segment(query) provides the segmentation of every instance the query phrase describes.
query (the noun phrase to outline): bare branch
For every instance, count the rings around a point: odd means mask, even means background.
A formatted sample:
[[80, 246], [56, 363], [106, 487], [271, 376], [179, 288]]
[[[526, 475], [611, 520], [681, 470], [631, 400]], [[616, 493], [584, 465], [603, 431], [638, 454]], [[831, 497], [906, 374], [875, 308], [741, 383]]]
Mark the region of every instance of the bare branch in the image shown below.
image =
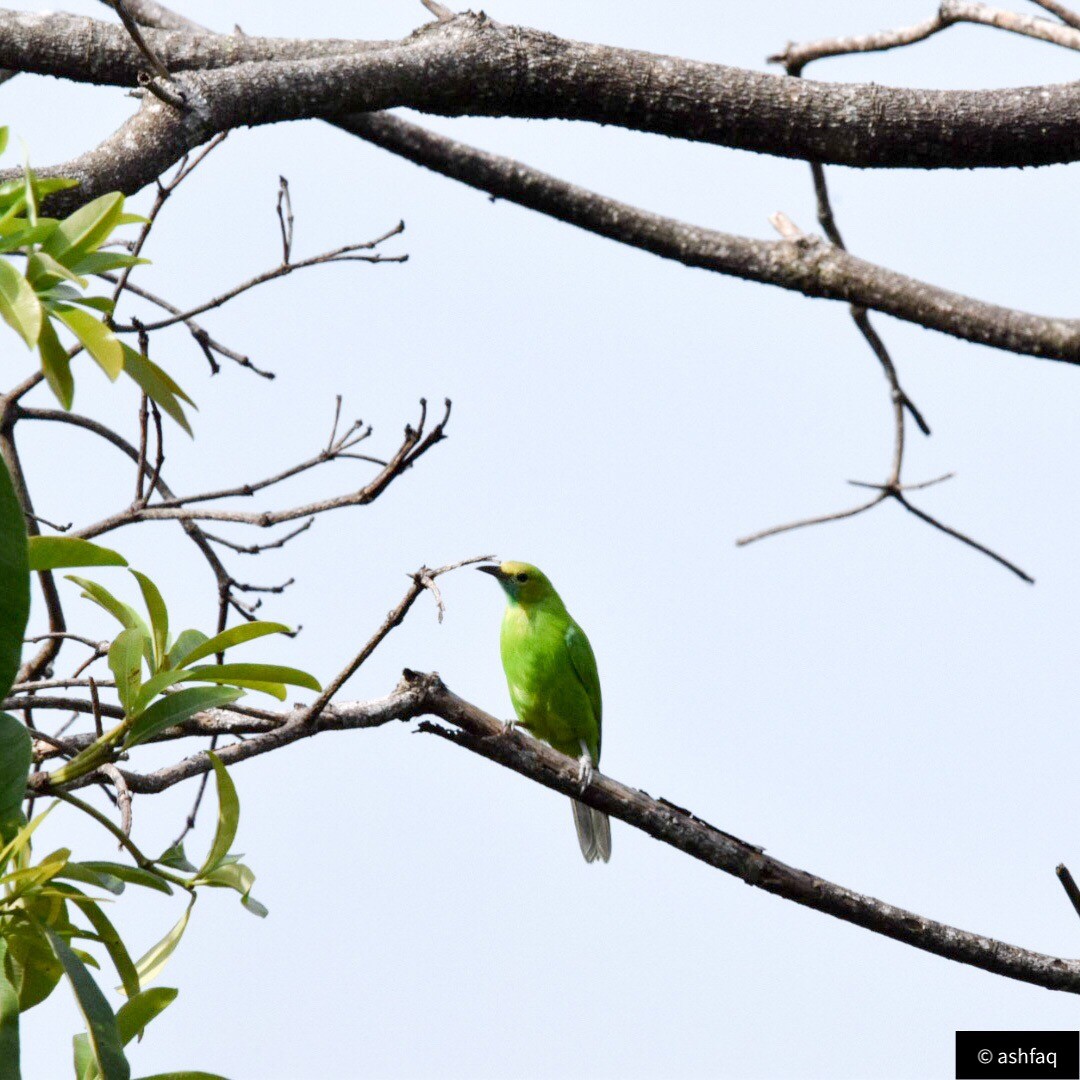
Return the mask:
[[890, 493], [906, 510], [927, 524], [964, 544], [985, 555], [1013, 573], [1023, 581], [1029, 584], [1035, 584], [1035, 579], [1009, 560], [965, 534], [948, 526], [911, 504], [900, 491]]
[[782, 64], [790, 75], [798, 75], [809, 62], [829, 57], [890, 50], [920, 42], [958, 23], [979, 23], [1075, 49], [1080, 48], [1080, 34], [1044, 19], [1031, 17], [963, 0], [942, 0], [935, 15], [910, 27], [852, 36], [837, 37], [804, 44], [788, 43], [784, 50], [767, 58], [769, 62]]
[[207, 532], [205, 535], [208, 540], [223, 545], [240, 554], [256, 555], [268, 550], [281, 548], [291, 540], [308, 530], [315, 523], [315, 518], [311, 517], [304, 524], [273, 541], [259, 544], [242, 545], [222, 537]]
[[128, 11], [124, 0], [106, 0], [109, 6], [115, 11], [137, 47], [147, 62], [151, 71], [157, 75], [167, 80], [172, 80], [172, 76], [168, 69], [147, 42], [139, 25]]
[[802, 528], [846, 519], [860, 514], [880, 504], [887, 497], [884, 492], [869, 501], [848, 509], [832, 513], [810, 517], [772, 527], [738, 538], [735, 542], [737, 546], [744, 546], [775, 535]]
[[813, 297], [842, 300], [971, 341], [1021, 353], [1080, 363], [1080, 320], [1043, 318], [984, 303], [916, 280], [859, 259], [814, 236], [796, 240], [762, 241], [708, 230], [633, 207], [556, 178], [514, 160], [481, 151], [392, 116], [349, 116], [334, 121], [337, 126], [421, 165], [494, 195], [614, 240], [690, 266], [786, 288]]
[[[156, 331], [190, 319], [205, 312], [219, 307], [253, 288], [305, 268], [337, 262], [360, 261], [375, 264], [407, 262], [408, 256], [384, 256], [379, 253], [372, 255], [356, 255], [357, 251], [370, 250], [391, 237], [400, 234], [404, 229], [404, 222], [400, 222], [381, 236], [372, 241], [347, 245], [298, 262], [286, 262], [275, 268], [257, 275], [204, 303], [169, 318], [146, 324], [144, 330]], [[136, 332], [138, 328], [133, 326], [129, 328], [116, 327], [118, 333]]]
[[290, 261], [293, 240], [294, 218], [289, 191], [288, 180], [283, 176], [279, 176], [279, 192], [276, 206], [276, 210], [280, 225], [283, 251], [282, 263], [286, 266]]
[[1056, 873], [1075, 911], [1080, 915], [1080, 891], [1069, 869], [1063, 864], [1059, 864], [1056, 869]]
[[[449, 420], [451, 404], [447, 398], [443, 418], [425, 435], [426, 400], [421, 399], [421, 418], [417, 428], [406, 427], [403, 440], [397, 451], [375, 478], [358, 490], [339, 496], [278, 511], [246, 512], [186, 507], [182, 505], [166, 506], [152, 505], [144, 507], [134, 506], [77, 531], [74, 535], [87, 539], [145, 520], [177, 520], [188, 523], [206, 520], [224, 521], [252, 525], [264, 528], [302, 518], [310, 517], [347, 506], [367, 505], [380, 495], [395, 479], [406, 471], [424, 454], [445, 437], [445, 428]], [[30, 418], [48, 419], [88, 427], [87, 418], [54, 410], [24, 410], [20, 413]]]
[[[736, 838], [667, 800], [658, 799], [596, 772], [586, 790], [581, 791], [577, 762], [519, 731], [507, 734], [503, 723], [452, 694], [436, 676], [407, 671], [393, 694], [375, 701], [345, 703], [326, 710], [313, 728], [304, 722], [304, 710], [298, 710], [273, 731], [220, 748], [219, 757], [227, 767], [322, 731], [373, 727], [426, 715], [437, 717], [459, 729], [453, 732], [425, 723], [420, 728], [510, 769], [552, 790], [576, 798], [711, 866], [773, 894], [950, 960], [1050, 989], [1080, 994], [1080, 962], [1041, 954], [940, 923], [844, 887], [766, 856], [762, 848]], [[160, 792], [187, 778], [205, 774], [211, 765], [203, 752], [146, 775], [124, 773], [129, 790], [141, 793]], [[34, 773], [31, 778], [30, 789], [39, 795], [49, 792], [47, 773]], [[101, 778], [89, 773], [71, 786], [84, 786]]]
[[[189, 111], [182, 112], [147, 97], [137, 115], [92, 152], [40, 174], [73, 176], [81, 182], [77, 193], [59, 193], [48, 205], [58, 213], [109, 190], [136, 191], [208, 138], [234, 127], [405, 107], [446, 115], [488, 115], [589, 121], [789, 157], [863, 167], [1004, 167], [1055, 163], [1080, 159], [1080, 87], [1074, 84], [978, 91], [935, 91], [812, 82], [792, 93], [787, 80], [758, 72], [561, 39], [527, 28], [502, 26], [481, 15], [468, 13], [428, 24], [399, 42], [312, 42], [146, 30], [146, 37], [188, 96]], [[0, 14], [0, 67], [97, 83], [133, 86], [143, 60], [123, 29], [66, 15]]]
[[[261, 377], [271, 380], [275, 377], [274, 373], [260, 369], [251, 362], [250, 358], [224, 346], [211, 337], [207, 331], [192, 319], [183, 317], [181, 309], [141, 287], [125, 280], [124, 287], [128, 292], [180, 317], [206, 356], [214, 375], [220, 369], [215, 358], [214, 353], [222, 355], [235, 362], [241, 367], [249, 369]], [[115, 283], [121, 280], [111, 272], [99, 275], [105, 280]]]
[[121, 829], [125, 836], [130, 836], [132, 821], [132, 813], [131, 809], [132, 797], [124, 777], [120, 770], [110, 763], [106, 763], [100, 767], [100, 771], [105, 775], [115, 788], [117, 793], [117, 803], [121, 816]]
[[465, 566], [493, 560], [493, 556], [485, 555], [465, 559], [433, 570], [425, 566], [412, 575], [412, 585], [397, 606], [388, 613], [382, 624], [353, 659], [324, 689], [312, 704], [301, 712], [301, 720], [305, 727], [310, 728], [314, 726], [323, 712], [348, 679], [352, 677], [392, 630], [401, 623], [414, 602], [425, 589], [430, 589], [435, 597], [439, 622], [443, 619], [444, 609], [442, 598], [434, 582], [440, 576]]
[[1080, 15], [1058, 0], [1031, 0], [1036, 4], [1055, 15], [1069, 26], [1080, 29]]

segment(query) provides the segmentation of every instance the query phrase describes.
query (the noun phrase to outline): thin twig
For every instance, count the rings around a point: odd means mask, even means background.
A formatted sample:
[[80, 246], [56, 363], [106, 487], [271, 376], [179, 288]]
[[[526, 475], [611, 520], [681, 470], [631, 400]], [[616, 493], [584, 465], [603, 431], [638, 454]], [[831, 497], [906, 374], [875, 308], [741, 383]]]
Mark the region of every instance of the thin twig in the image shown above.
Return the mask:
[[72, 527], [73, 523], [59, 524], [51, 521], [37, 514], [28, 514], [25, 516], [39, 524], [42, 524], [60, 533], [67, 533]]
[[137, 47], [144, 57], [153, 73], [166, 80], [173, 81], [173, 76], [159, 56], [148, 43], [142, 33], [139, 24], [128, 11], [124, 0], [106, 0], [110, 7], [115, 11]]
[[96, 734], [97, 738], [101, 738], [103, 734], [103, 728], [101, 712], [101, 708], [96, 681], [91, 677], [88, 682]]
[[[77, 538], [90, 539], [142, 520], [177, 520], [188, 523], [211, 520], [246, 524], [264, 528], [331, 511], [346, 506], [358, 506], [370, 503], [444, 437], [451, 410], [451, 402], [446, 398], [444, 415], [425, 436], [426, 401], [421, 398], [421, 418], [417, 428], [406, 425], [404, 438], [395, 454], [369, 483], [351, 493], [283, 510], [246, 513], [238, 511], [191, 508], [182, 505], [131, 507], [76, 532]], [[57, 410], [22, 409], [20, 415], [30, 418], [49, 419], [94, 429], [96, 425], [87, 418]]]
[[[978, 23], [1074, 49], [1080, 48], [1080, 34], [1044, 19], [1031, 17], [961, 0], [942, 0], [936, 15], [909, 27], [854, 36], [836, 37], [803, 44], [789, 43], [782, 52], [769, 56], [768, 62], [782, 64], [790, 76], [798, 76], [809, 62], [829, 57], [884, 51], [906, 46], [922, 41], [958, 23]], [[1049, 10], [1055, 10], [1046, 3], [1041, 4]]]
[[[227, 138], [228, 132], [222, 132], [215, 136], [195, 154], [186, 155], [180, 160], [172, 177], [165, 181], [157, 180], [155, 200], [147, 214], [147, 218], [131, 248], [132, 256], [139, 256], [160, 213], [167, 200], [176, 189], [208, 155]], [[112, 299], [115, 307], [127, 285], [134, 266], [128, 266], [123, 269], [118, 278], [114, 279], [116, 283]]]
[[1055, 15], [1069, 26], [1080, 29], [1080, 15], [1057, 0], [1031, 0], [1036, 4]]
[[[188, 310], [146, 325], [147, 330], [156, 331], [188, 320], [207, 311], [217, 308], [249, 290], [273, 280], [287, 276], [295, 271], [318, 265], [350, 261], [361, 261], [371, 263], [405, 263], [409, 256], [384, 256], [380, 253], [369, 255], [356, 255], [358, 251], [370, 250], [404, 230], [404, 222], [399, 222], [394, 228], [372, 241], [347, 245], [298, 262], [285, 263], [251, 278], [206, 302]], [[116, 327], [116, 333], [134, 333], [134, 328]]]
[[887, 496], [883, 492], [870, 501], [842, 511], [810, 517], [771, 527], [736, 539], [736, 546], [744, 546], [769, 537], [801, 528], [842, 520], [855, 516], [873, 508], [882, 502]]
[[222, 545], [240, 554], [257, 555], [267, 550], [280, 548], [294, 538], [307, 531], [315, 523], [315, 518], [311, 517], [304, 524], [273, 541], [260, 544], [243, 545], [208, 532], [204, 534], [208, 540]]
[[430, 589], [435, 597], [439, 621], [441, 622], [444, 610], [441, 597], [434, 583], [439, 576], [468, 565], [492, 560], [495, 556], [485, 555], [468, 558], [433, 570], [424, 566], [411, 575], [412, 583], [402, 600], [389, 612], [381, 625], [358, 653], [329, 683], [310, 706], [300, 712], [300, 721], [306, 729], [313, 728], [322, 713], [347, 680], [353, 676], [392, 630], [400, 624], [415, 601], [425, 589]]
[[276, 210], [280, 226], [283, 251], [282, 265], [288, 265], [290, 261], [293, 239], [294, 220], [288, 182], [285, 176], [280, 176]]
[[109, 642], [95, 640], [75, 633], [65, 631], [63, 632], [51, 632], [24, 639], [24, 643], [35, 643], [54, 638], [62, 638], [79, 642], [96, 651], [109, 648]]
[[[210, 772], [204, 772], [201, 777], [193, 804], [185, 820], [183, 828], [171, 845], [174, 849], [180, 846], [188, 834], [196, 825], [199, 811], [207, 788]], [[217, 749], [218, 741], [218, 735], [215, 734], [211, 739], [209, 750], [213, 751]]]
[[996, 552], [963, 533], [948, 526], [908, 502], [900, 491], [890, 493], [905, 509], [927, 524], [990, 558], [1004, 567], [1028, 584], [1035, 584], [1035, 579], [1013, 563]]
[[121, 829], [125, 836], [130, 836], [132, 823], [132, 796], [125, 778], [118, 768], [113, 763], [106, 763], [99, 766], [101, 772], [105, 774], [113, 784], [116, 790], [117, 805], [121, 816]]
[[[274, 373], [257, 367], [248, 356], [235, 351], [217, 341], [200, 324], [189, 318], [184, 318], [181, 309], [140, 286], [133, 285], [129, 280], [123, 285], [128, 292], [160, 308], [180, 317], [206, 357], [213, 375], [221, 369], [214, 354], [221, 355], [231, 360], [241, 367], [249, 369], [258, 376], [270, 380], [276, 378]], [[98, 275], [103, 279], [112, 283], [118, 283], [121, 279], [110, 271]]]
[[1068, 898], [1077, 914], [1080, 915], [1080, 889], [1068, 868], [1063, 864], [1059, 864], [1056, 868], [1056, 874], [1064, 889]]

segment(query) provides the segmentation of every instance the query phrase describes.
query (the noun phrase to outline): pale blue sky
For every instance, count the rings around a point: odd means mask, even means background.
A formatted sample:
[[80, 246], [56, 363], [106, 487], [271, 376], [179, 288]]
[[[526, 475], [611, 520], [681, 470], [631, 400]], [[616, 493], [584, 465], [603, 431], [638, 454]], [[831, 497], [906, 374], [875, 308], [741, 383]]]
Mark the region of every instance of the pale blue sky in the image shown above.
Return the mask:
[[[279, 373], [273, 384], [228, 366], [214, 380], [184, 331], [161, 337], [155, 355], [199, 402], [195, 443], [172, 437], [169, 482], [182, 492], [252, 479], [309, 455], [326, 440], [335, 396], [376, 426], [372, 449], [391, 449], [420, 396], [455, 401], [450, 437], [373, 506], [332, 515], [283, 551], [235, 564], [259, 582], [298, 581], [264, 610], [305, 630], [259, 653], [332, 676], [404, 592], [406, 571], [488, 551], [541, 564], [593, 640], [605, 693], [604, 772], [674, 801], [797, 866], [948, 923], [1063, 956], [1080, 952], [1080, 925], [1052, 874], [1059, 860], [1080, 867], [1076, 722], [1078, 372], [878, 319], [908, 390], [935, 428], [932, 440], [911, 437], [909, 479], [958, 472], [920, 504], [1016, 560], [1039, 580], [1034, 589], [888, 505], [863, 518], [735, 549], [738, 534], [850, 503], [846, 478], [881, 479], [892, 448], [884, 379], [842, 307], [665, 263], [456, 185], [315, 122], [233, 133], [166, 209], [141, 280], [180, 304], [194, 303], [278, 261], [277, 175], [292, 183], [298, 257], [377, 234], [404, 217], [405, 266], [319, 268], [267, 286], [204, 320], [213, 334]], [[1076, 1028], [1076, 1001], [946, 962], [755, 891], [615, 822], [610, 866], [582, 863], [565, 799], [398, 724], [378, 731], [325, 736], [235, 769], [244, 812], [239, 840], [271, 916], [258, 922], [228, 894], [205, 896], [163, 981], [182, 993], [131, 1056], [137, 1076], [187, 1066], [248, 1080], [318, 1077], [894, 1077], [950, 1075], [956, 1028]], [[981, 298], [1051, 314], [1075, 314], [1075, 168], [998, 172], [832, 172], [836, 211], [851, 248], [869, 259]], [[650, 209], [736, 233], [766, 237], [774, 210], [813, 227], [812, 193], [805, 164], [571, 123], [431, 119], [430, 126]], [[640, 5], [499, 0], [489, 14], [570, 36], [758, 68], [786, 41], [911, 23], [932, 13], [931, 0]], [[440, 627], [426, 597], [346, 689], [348, 698], [387, 693], [403, 666], [439, 670], [454, 691], [501, 717], [511, 712], [496, 652], [502, 601], [493, 583], [467, 569], [443, 581], [448, 616]], [[962, 27], [899, 54], [822, 62], [813, 76], [934, 87], [1018, 85], [1075, 78], [1075, 56], [982, 28]], [[22, 76], [4, 86], [2, 115], [42, 165], [71, 157], [114, 128], [134, 107], [124, 93]], [[75, 433], [29, 429], [24, 438], [40, 514], [86, 523], [130, 496], [129, 467]], [[197, 3], [185, 12], [220, 29], [295, 36], [400, 37], [428, 17], [419, 3]], [[162, 524], [110, 538], [164, 588], [178, 626], [213, 622], [213, 583], [179, 530]], [[27, 1078], [67, 1076], [76, 1009], [64, 988], [24, 1019]], [[136, 832], [150, 851], [173, 838], [192, 794], [185, 788], [135, 802]], [[115, 906], [134, 951], [147, 947], [178, 917], [181, 903], [152, 895]], [[345, 488], [365, 467], [346, 462], [266, 497], [271, 508]], [[74, 841], [78, 857], [111, 857], [109, 843], [59, 812], [39, 850]], [[76, 407], [106, 419], [135, 396], [84, 372]], [[11, 339], [9, 384], [29, 368]], [[105, 17], [102, 5], [72, 0], [63, 9]]]

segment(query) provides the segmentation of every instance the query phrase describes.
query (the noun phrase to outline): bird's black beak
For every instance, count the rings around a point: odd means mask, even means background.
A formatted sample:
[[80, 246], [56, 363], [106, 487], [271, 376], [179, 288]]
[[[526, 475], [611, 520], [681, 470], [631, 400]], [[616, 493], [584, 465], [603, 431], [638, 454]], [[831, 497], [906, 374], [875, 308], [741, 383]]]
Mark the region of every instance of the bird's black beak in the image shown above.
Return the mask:
[[497, 579], [501, 579], [503, 575], [500, 566], [496, 565], [484, 565], [475, 567], [477, 570], [491, 575]]

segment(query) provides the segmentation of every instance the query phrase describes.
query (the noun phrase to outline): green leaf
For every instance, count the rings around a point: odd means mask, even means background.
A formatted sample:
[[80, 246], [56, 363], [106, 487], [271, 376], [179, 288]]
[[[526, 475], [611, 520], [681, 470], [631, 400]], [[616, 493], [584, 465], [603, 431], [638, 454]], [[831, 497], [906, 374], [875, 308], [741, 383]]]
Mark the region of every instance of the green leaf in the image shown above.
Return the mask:
[[15, 986], [6, 973], [7, 945], [4, 938], [0, 936], [0, 1080], [20, 1080], [19, 997]]
[[176, 683], [184, 680], [186, 673], [182, 670], [170, 670], [166, 669], [155, 674], [142, 685], [130, 711], [137, 714], [141, 712], [163, 691]]
[[97, 959], [90, 953], [84, 950], [72, 947], [72, 951], [77, 958], [86, 966], [100, 971], [101, 966]]
[[197, 868], [187, 859], [182, 841], [171, 846], [154, 862], [168, 868], [196, 874]]
[[253, 871], [243, 863], [232, 862], [218, 866], [201, 877], [199, 882], [211, 886], [231, 888], [241, 894], [241, 902], [245, 908], [260, 917], [266, 917], [268, 910], [264, 905], [250, 896], [255, 879]]
[[7, 695], [17, 673], [29, 611], [29, 579], [26, 530], [23, 512], [6, 467], [0, 459], [0, 699]]
[[28, 346], [32, 347], [37, 343], [43, 320], [42, 307], [37, 295], [27, 279], [20, 273], [5, 259], [0, 259], [0, 315], [23, 339]]
[[210, 639], [203, 633], [194, 629], [186, 629], [180, 633], [169, 652], [167, 658], [167, 666], [171, 668], [179, 666], [197, 648]]
[[124, 883], [120, 878], [106, 871], [84, 863], [69, 863], [56, 878], [77, 881], [104, 889], [116, 895], [122, 894], [124, 890]]
[[101, 943], [105, 946], [122, 982], [124, 991], [129, 997], [138, 993], [140, 988], [138, 975], [127, 949], [115, 928], [96, 902], [88, 897], [73, 895], [70, 900], [81, 910], [93, 927]]
[[37, 202], [56, 192], [73, 188], [80, 183], [77, 179], [66, 177], [51, 177], [39, 178], [32, 174], [30, 178]]
[[155, 401], [164, 411], [190, 435], [194, 435], [180, 402], [182, 400], [196, 407], [190, 398], [171, 378], [165, 371], [137, 351], [122, 343], [125, 371], [149, 397]]
[[209, 681], [232, 683], [238, 685], [245, 685], [251, 682], [266, 683], [281, 683], [301, 687], [319, 692], [322, 688], [319, 682], [310, 674], [298, 669], [281, 665], [242, 663], [206, 665], [185, 668], [188, 677]]
[[215, 835], [208, 855], [198, 873], [199, 877], [203, 877], [207, 872], [217, 868], [227, 854], [235, 838], [239, 820], [239, 801], [235, 786], [225, 767], [215, 753], [207, 751], [214, 770], [217, 786], [219, 810]]
[[147, 264], [150, 260], [125, 253], [124, 252], [96, 252], [84, 255], [70, 264], [70, 268], [74, 273], [87, 276], [101, 274], [114, 270], [142, 264]]
[[0, 127], [0, 154], [3, 154], [7, 147], [9, 136], [9, 130], [7, 126]]
[[[40, 293], [62, 280], [73, 282], [82, 289], [87, 288], [87, 281], [54, 259], [43, 250], [28, 255], [26, 277], [36, 292]], [[39, 232], [43, 230], [40, 224], [29, 232]]]
[[108, 666], [113, 673], [117, 684], [117, 692], [121, 703], [127, 713], [133, 713], [133, 705], [137, 698], [141, 684], [141, 673], [143, 653], [143, 638], [140, 630], [133, 628], [125, 628], [112, 643], [108, 655]]
[[242, 643], [273, 633], [289, 633], [289, 627], [279, 623], [260, 621], [240, 623], [207, 640], [187, 655], [181, 663], [185, 667], [195, 661], [228, 649]]
[[0, 878], [0, 883], [7, 887], [9, 894], [5, 899], [10, 902], [15, 898], [26, 893], [51, 880], [65, 869], [71, 854], [70, 849], [61, 848], [45, 857], [36, 865], [13, 871]]
[[153, 634], [154, 656], [155, 660], [154, 667], [155, 671], [165, 663], [168, 645], [168, 612], [160, 591], [150, 578], [138, 571], [132, 569], [130, 572], [138, 582], [150, 617]]
[[108, 590], [94, 582], [74, 575], [65, 575], [66, 579], [72, 581], [83, 589], [82, 596], [99, 605], [112, 615], [125, 627], [139, 630], [143, 636], [143, 652], [149, 664], [153, 666], [153, 646], [150, 632], [141, 616], [131, 607], [115, 598]]
[[173, 988], [159, 987], [143, 990], [129, 996], [129, 1000], [122, 1005], [117, 1013], [117, 1021], [122, 1043], [127, 1046], [136, 1036], [141, 1037], [145, 1027], [177, 998], [179, 991]]
[[111, 315], [115, 307], [115, 305], [111, 298], [102, 296], [91, 296], [78, 295], [70, 297], [70, 303], [80, 305], [107, 314]]
[[107, 875], [125, 882], [138, 885], [171, 895], [173, 891], [168, 881], [151, 871], [143, 868], [113, 862], [112, 861], [86, 861], [76, 864], [85, 869]]
[[31, 225], [36, 225], [38, 221], [39, 191], [34, 173], [30, 168], [28, 161], [24, 154], [23, 187], [25, 199], [26, 215]]
[[182, 721], [199, 712], [231, 703], [242, 695], [243, 691], [230, 687], [209, 686], [184, 689], [160, 699], [148, 708], [135, 720], [127, 734], [123, 746], [127, 749], [146, 741], [162, 730]]
[[19, 809], [26, 794], [26, 783], [32, 760], [32, 740], [25, 724], [5, 713], [0, 713], [0, 817], [4, 817]]
[[24, 218], [17, 216], [18, 207], [13, 207], [0, 221], [0, 252], [8, 252], [27, 247], [45, 240], [54, 230], [57, 223], [49, 219], [43, 219], [36, 225], [28, 226]]
[[42, 813], [37, 815], [29, 822], [23, 825], [15, 835], [5, 845], [0, 851], [0, 868], [4, 867], [24, 850], [29, 843], [34, 832], [59, 802], [54, 802]]
[[50, 310], [71, 330], [102, 369], [111, 380], [118, 378], [123, 368], [123, 352], [120, 341], [106, 324], [89, 313], [67, 303], [53, 302]]
[[124, 1055], [117, 1028], [116, 1018], [106, 999], [84, 965], [61, 936], [48, 928], [46, 933], [74, 991], [78, 1005], [85, 1019], [95, 1062], [103, 1080], [130, 1080], [130, 1068]]
[[93, 1060], [93, 1055], [88, 1036], [84, 1031], [73, 1036], [73, 1053], [75, 1074], [76, 1080], [89, 1080], [92, 1075], [96, 1074], [96, 1067]]
[[127, 560], [117, 552], [79, 538], [62, 536], [37, 536], [29, 538], [29, 570], [36, 571], [88, 566], [127, 566]]
[[20, 1011], [25, 1012], [47, 998], [53, 990], [62, 976], [63, 969], [52, 948], [42, 926], [35, 921], [21, 920], [8, 925], [3, 936], [7, 946], [7, 955], [4, 962], [5, 973], [17, 990]]
[[275, 665], [247, 664], [226, 664], [222, 665], [202, 665], [192, 668], [176, 668], [163, 670], [153, 676], [143, 684], [129, 711], [133, 713], [141, 712], [162, 691], [179, 682], [200, 681], [240, 686], [269, 694], [282, 701], [286, 698], [285, 684], [300, 686], [318, 691], [322, 688], [312, 676], [297, 669]]
[[118, 192], [113, 192], [101, 196], [84, 205], [59, 223], [57, 230], [44, 246], [46, 252], [68, 265], [81, 256], [98, 248], [110, 235], [117, 225], [123, 210], [124, 196]]
[[74, 394], [74, 384], [70, 369], [70, 357], [67, 350], [62, 344], [50, 319], [44, 318], [38, 342], [38, 348], [41, 359], [43, 373], [56, 398], [66, 410], [71, 410]]
[[140, 1080], [227, 1080], [229, 1079], [219, 1074], [213, 1074], [202, 1071], [183, 1070], [165, 1073], [154, 1074], [151, 1076], [140, 1078]]
[[158, 975], [177, 946], [187, 926], [195, 900], [193, 895], [184, 913], [171, 930], [142, 957], [135, 964], [142, 985], [149, 983]]

